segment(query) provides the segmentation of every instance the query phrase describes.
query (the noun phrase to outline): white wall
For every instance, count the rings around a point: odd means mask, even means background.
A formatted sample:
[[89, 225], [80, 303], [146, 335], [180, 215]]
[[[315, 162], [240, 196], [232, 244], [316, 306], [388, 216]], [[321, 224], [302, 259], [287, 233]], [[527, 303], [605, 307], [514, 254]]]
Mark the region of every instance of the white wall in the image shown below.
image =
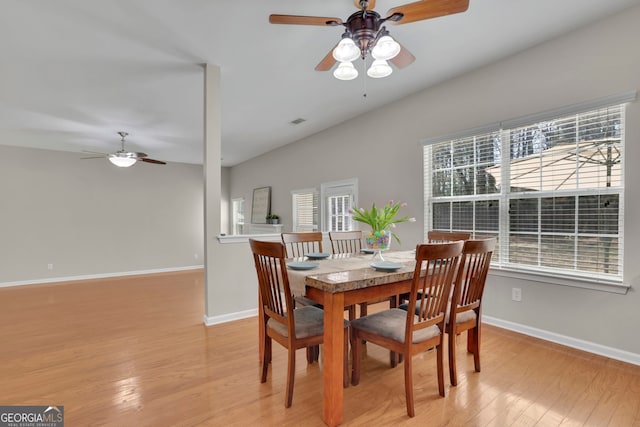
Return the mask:
[[[167, 165], [137, 164], [129, 168], [117, 168], [104, 159], [80, 160], [81, 154], [4, 146], [0, 146], [0, 286], [95, 275], [109, 275], [139, 271], [150, 271], [198, 266], [203, 265], [203, 166], [176, 163]], [[53, 270], [48, 270], [48, 264], [53, 264]]]
[[[421, 139], [443, 135], [495, 122], [633, 90], [640, 86], [640, 60], [636, 45], [640, 37], [640, 6], [623, 13], [406, 98], [386, 107], [234, 167], [231, 171], [231, 197], [244, 197], [249, 201], [252, 188], [271, 185], [273, 193], [273, 210], [282, 214], [286, 229], [291, 227], [290, 193], [292, 189], [318, 186], [322, 182], [355, 177], [359, 178], [359, 202], [364, 206], [392, 199], [409, 201], [407, 214], [416, 216], [419, 221], [414, 224], [399, 224], [398, 232], [406, 249], [423, 239], [423, 180]], [[484, 315], [586, 341], [640, 356], [640, 341], [634, 339], [640, 319], [640, 298], [635, 289], [624, 295], [492, 276], [486, 292]], [[635, 167], [635, 160], [640, 159], [640, 107], [636, 101], [627, 110], [625, 222], [625, 282], [637, 284], [640, 273], [640, 265], [635, 258], [640, 251], [640, 201], [637, 184], [640, 180], [640, 168]], [[512, 286], [522, 287], [522, 303], [512, 302], [510, 298]], [[367, 166], [378, 159], [384, 159], [388, 167], [371, 169]], [[238, 260], [236, 268], [246, 268], [247, 262]], [[390, 78], [402, 79], [402, 71]], [[255, 281], [242, 286], [255, 288]]]

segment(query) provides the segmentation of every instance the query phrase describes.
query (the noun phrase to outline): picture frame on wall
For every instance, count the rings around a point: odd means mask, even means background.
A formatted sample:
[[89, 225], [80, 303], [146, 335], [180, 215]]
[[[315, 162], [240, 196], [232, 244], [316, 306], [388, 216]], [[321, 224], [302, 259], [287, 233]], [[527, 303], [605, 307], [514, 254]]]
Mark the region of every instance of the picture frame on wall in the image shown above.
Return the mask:
[[261, 187], [253, 190], [252, 205], [251, 223], [256, 224], [267, 224], [266, 216], [270, 213], [271, 193], [271, 187]]

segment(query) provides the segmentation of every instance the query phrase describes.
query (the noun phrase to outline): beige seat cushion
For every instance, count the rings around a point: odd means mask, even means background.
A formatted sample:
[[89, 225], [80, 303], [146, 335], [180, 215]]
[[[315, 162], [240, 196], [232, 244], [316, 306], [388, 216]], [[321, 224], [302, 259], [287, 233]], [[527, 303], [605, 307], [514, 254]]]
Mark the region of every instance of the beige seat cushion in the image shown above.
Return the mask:
[[[477, 316], [476, 317], [476, 312], [473, 310], [466, 310], [466, 311], [458, 313], [456, 316], [456, 324], [459, 324], [467, 322], [471, 320], [475, 320]], [[446, 323], [449, 323], [449, 311], [448, 309], [446, 319]]]
[[[457, 314], [456, 319], [456, 324], [460, 324], [477, 318], [475, 310], [468, 310]], [[446, 319], [446, 323], [449, 324], [450, 311], [450, 307], [448, 304], [447, 308]], [[405, 303], [399, 306], [399, 308], [405, 311], [408, 310], [408, 304]], [[419, 312], [419, 307], [416, 307], [416, 316]]]
[[[295, 321], [295, 334], [297, 338], [304, 338], [323, 334], [323, 324], [324, 314], [323, 310], [313, 306], [306, 306], [295, 309], [294, 313]], [[272, 329], [281, 335], [288, 337], [288, 329], [286, 325], [270, 318], [267, 323], [267, 327]], [[345, 320], [344, 327], [347, 328], [349, 323]]]
[[[356, 319], [350, 322], [352, 327], [377, 334], [394, 340], [400, 342], [404, 342], [407, 311], [398, 308], [394, 308]], [[441, 331], [437, 325], [432, 326], [414, 332], [412, 343], [418, 343], [439, 335]], [[414, 320], [417, 321], [417, 315]]]

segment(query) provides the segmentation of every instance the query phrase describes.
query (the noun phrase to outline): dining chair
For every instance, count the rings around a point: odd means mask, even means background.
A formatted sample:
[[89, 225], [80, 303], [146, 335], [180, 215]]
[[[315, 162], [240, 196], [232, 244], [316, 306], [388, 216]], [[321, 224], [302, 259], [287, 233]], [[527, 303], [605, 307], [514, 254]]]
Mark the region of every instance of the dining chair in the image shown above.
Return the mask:
[[[430, 230], [427, 234], [428, 243], [444, 243], [461, 240], [465, 241], [471, 238], [471, 233], [467, 232], [450, 232], [446, 231]], [[408, 294], [403, 294], [398, 297], [398, 307], [405, 309], [407, 308]], [[396, 361], [391, 362], [392, 367], [395, 367], [396, 363], [402, 361], [401, 355], [400, 358]]]
[[[429, 243], [445, 243], [453, 241], [457, 241], [461, 240], [465, 241], [471, 238], [471, 233], [467, 232], [454, 232], [434, 230], [430, 230], [427, 234], [427, 238]], [[399, 308], [405, 309], [406, 311], [408, 305], [407, 302], [408, 298], [408, 294], [402, 294], [400, 298]], [[401, 355], [396, 361], [392, 360], [391, 365], [393, 368], [397, 363], [402, 361]]]
[[404, 356], [404, 376], [407, 413], [411, 417], [415, 416], [413, 393], [413, 365], [412, 356], [431, 348], [436, 347], [438, 388], [440, 396], [445, 396], [443, 358], [443, 346], [445, 326], [445, 315], [449, 296], [461, 256], [463, 245], [462, 240], [444, 244], [419, 244], [416, 248], [416, 261], [407, 311], [397, 308], [390, 309], [359, 318], [351, 322], [352, 364], [352, 385], [358, 385], [360, 379], [361, 361], [361, 346], [353, 344], [362, 339], [372, 342]]
[[329, 231], [329, 237], [332, 248], [332, 252], [335, 254], [357, 254], [361, 253], [362, 247], [362, 231], [357, 230], [355, 231]]
[[467, 330], [467, 351], [473, 353], [475, 371], [480, 373], [481, 305], [486, 279], [496, 242], [495, 238], [477, 240], [467, 240], [464, 244], [462, 256], [454, 284], [454, 288], [447, 319], [446, 329], [448, 336], [449, 366], [451, 386], [457, 385], [456, 353], [456, 336]]
[[[323, 239], [322, 232], [286, 232], [281, 234], [282, 241], [286, 248], [287, 257], [291, 258], [304, 256], [308, 253], [319, 252], [323, 252], [322, 241]], [[301, 295], [297, 295], [293, 298], [297, 306], [313, 306], [322, 309], [322, 304], [313, 301]], [[310, 364], [319, 359], [319, 346], [310, 346], [307, 350], [307, 359]], [[344, 308], [348, 311], [349, 320], [355, 319], [355, 307], [352, 305]]]
[[[444, 231], [432, 230], [427, 232], [427, 237], [428, 243], [444, 243], [461, 240], [465, 241], [471, 238], [471, 233], [467, 232], [452, 232]], [[400, 300], [401, 302], [405, 302], [405, 307], [408, 296], [406, 295], [401, 295]]]
[[[329, 237], [331, 242], [333, 254], [357, 254], [361, 253], [362, 247], [362, 231], [358, 230], [356, 231], [334, 232], [329, 232]], [[364, 302], [358, 304], [360, 309], [360, 316], [366, 316], [368, 312], [368, 304], [372, 304], [389, 300], [389, 298], [381, 299]], [[353, 316], [355, 316], [355, 310], [354, 308]], [[350, 321], [354, 319], [350, 317]]]
[[[288, 359], [287, 382], [285, 400], [285, 407], [290, 407], [292, 403], [295, 372], [295, 353], [297, 349], [320, 345], [323, 341], [323, 329], [324, 315], [323, 310], [313, 306], [294, 308], [293, 297], [290, 290], [287, 272], [285, 247], [282, 243], [261, 241], [250, 239], [249, 243], [253, 254], [258, 280], [260, 292], [260, 301], [262, 308], [261, 319], [264, 335], [261, 383], [265, 383], [267, 379], [268, 367], [272, 359], [272, 339], [288, 349]], [[343, 383], [344, 387], [348, 387], [348, 372], [347, 368], [348, 346], [348, 322], [344, 321], [344, 360]]]
[[[318, 252], [322, 252], [322, 241], [323, 239], [322, 232], [288, 232], [280, 234], [283, 243], [286, 247], [287, 253], [287, 257], [291, 258], [296, 257], [302, 257], [309, 253]], [[303, 306], [312, 305], [323, 309], [322, 305], [303, 296], [295, 296], [295, 301], [297, 305]], [[344, 309], [349, 311], [349, 320], [355, 318], [355, 306], [349, 306]]]
[[323, 239], [322, 232], [286, 232], [281, 234], [282, 243], [285, 245], [286, 249], [287, 257], [291, 258], [302, 257], [308, 253], [317, 252], [322, 252], [322, 241]]

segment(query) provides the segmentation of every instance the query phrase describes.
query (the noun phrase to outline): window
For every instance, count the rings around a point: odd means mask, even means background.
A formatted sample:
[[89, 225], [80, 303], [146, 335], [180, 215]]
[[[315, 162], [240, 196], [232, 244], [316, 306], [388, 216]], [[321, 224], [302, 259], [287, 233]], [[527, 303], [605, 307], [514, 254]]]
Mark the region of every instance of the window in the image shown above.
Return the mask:
[[239, 198], [237, 199], [232, 199], [232, 234], [236, 235], [240, 235], [244, 233], [244, 198]]
[[328, 231], [348, 231], [353, 229], [353, 223], [349, 210], [356, 204], [357, 196], [357, 179], [348, 180], [321, 184], [320, 197], [316, 189], [292, 190], [293, 226], [293, 231], [315, 231], [319, 230]]
[[327, 197], [326, 201], [328, 209], [327, 215], [328, 221], [328, 231], [347, 231], [351, 230], [351, 218], [349, 211], [351, 208], [352, 204], [350, 195], [339, 195], [335, 196], [331, 196]]
[[323, 231], [349, 231], [354, 229], [353, 222], [349, 211], [356, 205], [357, 185], [357, 179], [322, 184], [321, 189], [323, 209]]
[[314, 189], [307, 189], [305, 190], [296, 190], [292, 191], [292, 204], [293, 210], [292, 214], [293, 222], [293, 232], [315, 231], [319, 230], [318, 207], [318, 192]]
[[618, 282], [622, 282], [623, 264], [623, 192], [624, 104], [577, 113], [557, 115], [549, 119], [532, 121], [520, 120], [509, 127], [490, 129], [466, 136], [437, 141], [424, 147], [425, 205], [425, 222], [431, 229], [472, 232], [475, 238], [498, 237], [498, 248], [494, 253], [493, 264], [497, 267]]

